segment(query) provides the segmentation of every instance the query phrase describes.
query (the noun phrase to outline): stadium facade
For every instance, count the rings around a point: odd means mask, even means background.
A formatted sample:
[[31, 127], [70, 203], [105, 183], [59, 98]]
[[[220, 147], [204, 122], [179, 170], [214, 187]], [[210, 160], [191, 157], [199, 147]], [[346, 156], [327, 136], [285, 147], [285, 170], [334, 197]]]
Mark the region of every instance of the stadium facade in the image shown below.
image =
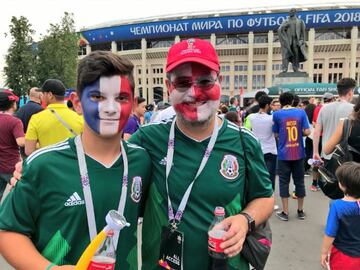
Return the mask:
[[239, 94], [240, 88], [249, 91], [272, 86], [275, 76], [281, 72], [281, 50], [277, 30], [280, 25], [287, 17], [289, 9], [295, 7], [298, 11], [297, 16], [304, 20], [307, 31], [308, 61], [301, 64], [301, 69], [307, 72], [315, 83], [333, 83], [344, 77], [354, 77], [359, 84], [360, 76], [359, 72], [360, 58], [360, 5], [336, 4], [338, 5], [318, 5], [290, 6], [278, 8], [257, 9], [190, 13], [125, 21], [111, 22], [87, 28], [81, 30], [80, 50], [79, 54], [80, 58], [94, 50], [109, 50], [124, 56], [134, 63], [134, 71], [136, 94], [146, 97], [148, 101], [168, 99], [165, 83], [166, 76], [165, 72], [166, 58], [169, 47], [176, 42], [193, 37], [209, 40], [215, 47], [220, 57], [221, 71], [223, 78], [222, 87], [224, 95], [232, 96]]

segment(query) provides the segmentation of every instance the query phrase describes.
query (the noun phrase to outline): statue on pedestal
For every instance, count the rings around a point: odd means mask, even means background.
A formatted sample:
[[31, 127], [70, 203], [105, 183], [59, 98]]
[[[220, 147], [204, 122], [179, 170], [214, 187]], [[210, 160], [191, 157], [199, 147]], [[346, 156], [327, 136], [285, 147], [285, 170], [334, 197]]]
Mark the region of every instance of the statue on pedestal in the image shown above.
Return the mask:
[[278, 30], [278, 34], [281, 45], [282, 57], [282, 72], [285, 73], [288, 71], [288, 65], [291, 61], [293, 68], [294, 72], [299, 72], [299, 63], [307, 61], [306, 44], [306, 38], [305, 25], [304, 21], [296, 17], [296, 9], [291, 9], [289, 13], [289, 18], [284, 21], [280, 26]]

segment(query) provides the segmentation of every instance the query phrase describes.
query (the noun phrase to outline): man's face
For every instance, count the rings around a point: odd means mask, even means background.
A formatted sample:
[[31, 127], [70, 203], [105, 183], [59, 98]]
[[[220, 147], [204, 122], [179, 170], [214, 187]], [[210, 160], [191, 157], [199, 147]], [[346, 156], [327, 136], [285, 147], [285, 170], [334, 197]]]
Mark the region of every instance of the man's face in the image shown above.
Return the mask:
[[141, 103], [136, 106], [136, 111], [137, 115], [141, 117], [144, 116], [144, 115], [146, 111], [146, 103], [144, 102]]
[[291, 9], [289, 13], [290, 18], [291, 17], [294, 17], [296, 14], [296, 10], [295, 9]]
[[272, 110], [275, 111], [279, 110], [281, 107], [279, 102], [274, 102], [271, 107], [272, 107]]
[[133, 98], [132, 91], [129, 80], [126, 76], [112, 75], [114, 76], [102, 76], [92, 84], [85, 87], [81, 97], [81, 104], [84, 117], [86, 124], [96, 133], [103, 136], [112, 136], [121, 132], [125, 125], [131, 112], [133, 103]]
[[177, 114], [181, 116], [185, 121], [192, 122], [205, 122], [211, 118], [215, 114], [220, 103], [221, 88], [216, 71], [212, 70], [205, 66], [195, 63], [185, 63], [175, 68], [171, 73], [170, 81], [168, 83], [171, 102]]

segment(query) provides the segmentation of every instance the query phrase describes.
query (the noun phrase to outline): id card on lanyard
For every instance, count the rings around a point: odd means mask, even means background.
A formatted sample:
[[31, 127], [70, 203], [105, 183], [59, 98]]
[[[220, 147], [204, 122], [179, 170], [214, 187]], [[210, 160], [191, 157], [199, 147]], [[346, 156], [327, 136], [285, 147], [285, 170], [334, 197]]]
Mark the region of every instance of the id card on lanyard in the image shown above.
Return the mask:
[[[90, 241], [96, 237], [97, 233], [97, 229], [96, 225], [94, 208], [91, 190], [90, 185], [90, 181], [87, 168], [84, 151], [80, 135], [75, 137], [75, 142], [77, 153], [78, 162], [80, 171], [81, 182], [83, 191], [86, 210], [87, 219], [89, 231], [89, 235]], [[124, 168], [122, 180], [122, 186], [120, 199], [117, 211], [123, 216], [126, 203], [127, 192], [128, 172], [128, 163], [127, 156], [122, 140], [121, 143], [121, 153], [123, 160]], [[115, 232], [113, 237], [115, 249], [117, 245], [120, 234], [120, 231]], [[106, 214], [104, 213], [104, 219]]]
[[176, 118], [173, 120], [170, 131], [168, 143], [166, 169], [166, 186], [168, 206], [168, 214], [169, 226], [165, 226], [162, 228], [159, 260], [159, 265], [166, 269], [179, 270], [183, 270], [183, 256], [184, 234], [176, 229], [181, 221], [184, 212], [194, 183], [203, 170], [210, 156], [218, 136], [218, 120], [216, 116], [213, 131], [210, 140], [203, 156], [202, 160], [195, 177], [187, 189], [182, 198], [178, 209], [175, 215], [169, 193], [168, 179], [173, 163], [175, 140], [175, 128]]

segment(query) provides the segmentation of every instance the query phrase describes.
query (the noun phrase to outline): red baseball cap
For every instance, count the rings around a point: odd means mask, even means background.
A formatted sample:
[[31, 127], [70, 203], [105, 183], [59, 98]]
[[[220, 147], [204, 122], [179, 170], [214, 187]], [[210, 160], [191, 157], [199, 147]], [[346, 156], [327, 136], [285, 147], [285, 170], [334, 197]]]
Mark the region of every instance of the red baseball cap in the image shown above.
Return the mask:
[[167, 58], [166, 72], [169, 72], [179, 65], [188, 62], [195, 62], [206, 66], [219, 73], [220, 66], [218, 56], [215, 49], [210, 42], [204, 40], [191, 38], [180, 42], [173, 45], [170, 49]]
[[11, 101], [15, 101], [17, 102], [19, 101], [19, 97], [14, 94], [11, 90], [5, 89], [2, 91], [0, 91], [0, 100], [3, 101], [7, 100]]

